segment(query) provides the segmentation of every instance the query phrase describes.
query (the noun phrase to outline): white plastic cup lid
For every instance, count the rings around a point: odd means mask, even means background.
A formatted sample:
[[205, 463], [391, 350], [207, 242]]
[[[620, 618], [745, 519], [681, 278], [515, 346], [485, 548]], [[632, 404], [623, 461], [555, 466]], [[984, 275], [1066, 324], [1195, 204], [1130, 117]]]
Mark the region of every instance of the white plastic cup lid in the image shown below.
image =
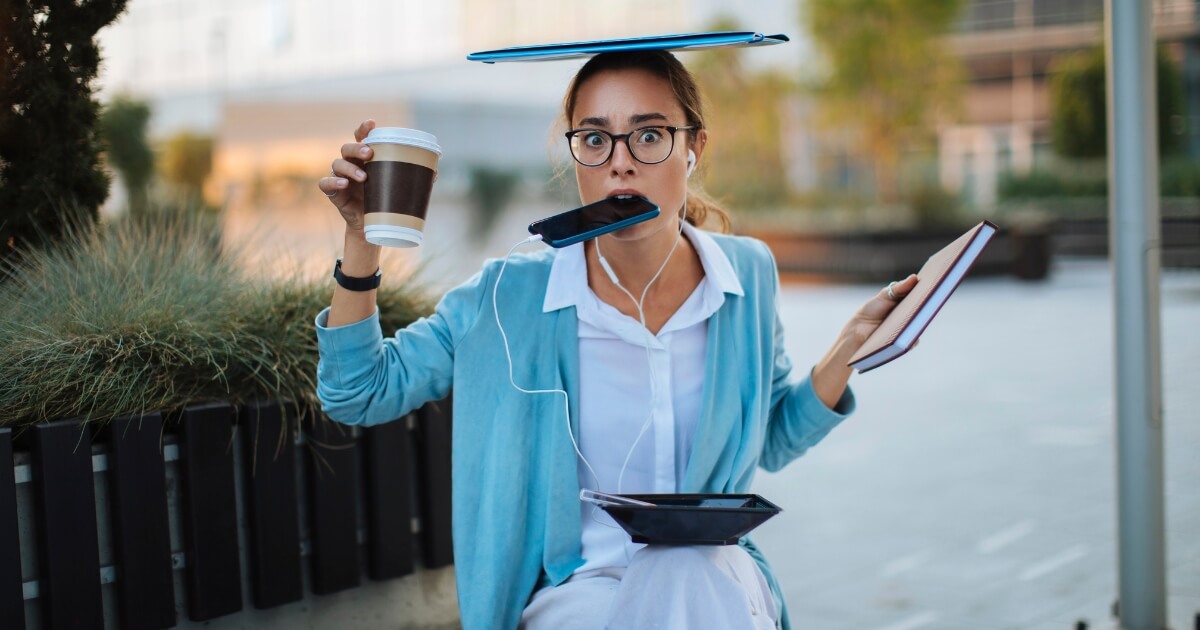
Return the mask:
[[365, 236], [367, 241], [373, 244], [394, 247], [407, 248], [419, 246], [422, 242], [423, 236], [421, 231], [398, 226], [382, 225], [367, 225], [365, 229]]
[[432, 151], [441, 157], [442, 151], [435, 135], [420, 130], [397, 127], [375, 127], [362, 142], [368, 144], [382, 143], [408, 145]]

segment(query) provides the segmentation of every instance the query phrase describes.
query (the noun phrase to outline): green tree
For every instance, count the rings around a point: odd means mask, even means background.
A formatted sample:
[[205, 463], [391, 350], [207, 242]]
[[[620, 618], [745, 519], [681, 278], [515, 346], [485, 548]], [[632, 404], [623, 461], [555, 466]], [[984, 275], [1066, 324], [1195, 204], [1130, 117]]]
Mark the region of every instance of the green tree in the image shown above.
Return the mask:
[[173, 136], [163, 145], [161, 166], [163, 176], [184, 199], [192, 201], [202, 200], [204, 183], [212, 172], [214, 143], [210, 136], [184, 131]]
[[944, 37], [950, 30], [962, 7], [962, 0], [805, 0], [800, 7], [810, 35], [825, 64], [826, 74], [815, 90], [819, 115], [828, 126], [849, 131], [860, 151], [872, 161], [877, 199], [887, 204], [900, 198], [900, 167], [902, 150], [909, 144], [930, 138], [935, 117], [948, 115], [957, 105], [961, 73], [960, 63], [947, 47]]
[[94, 36], [125, 10], [126, 0], [92, 0], [85, 2], [62, 0], [0, 0], [0, 136], [0, 260], [63, 232], [65, 213], [78, 213], [84, 220], [95, 220], [108, 191], [108, 179], [100, 165], [96, 123], [99, 109], [91, 86], [101, 58]]
[[[1107, 152], [1106, 85], [1106, 64], [1104, 47], [1097, 47], [1067, 55], [1056, 61], [1052, 68], [1052, 97], [1051, 126], [1053, 147], [1058, 154], [1072, 158], [1103, 158]], [[1159, 149], [1161, 155], [1171, 155], [1182, 148], [1183, 135], [1176, 122], [1183, 119], [1183, 94], [1182, 77], [1177, 65], [1169, 58], [1164, 47], [1159, 47], [1156, 56], [1157, 102]]]
[[[786, 200], [788, 190], [782, 152], [783, 128], [781, 111], [787, 97], [795, 91], [794, 84], [776, 72], [751, 72], [744, 64], [741, 49], [725, 48], [699, 53], [687, 59], [689, 67], [704, 91], [707, 103], [706, 122], [712, 141], [707, 147], [704, 161], [711, 166], [703, 172], [706, 191], [730, 204], [735, 210], [777, 206]], [[708, 30], [719, 31], [743, 30], [730, 18], [722, 18], [713, 23]]]
[[109, 162], [120, 174], [128, 194], [130, 213], [136, 215], [143, 214], [146, 210], [149, 185], [154, 173], [154, 155], [146, 139], [146, 130], [151, 114], [150, 107], [144, 102], [118, 95], [105, 107], [101, 115], [99, 128]]

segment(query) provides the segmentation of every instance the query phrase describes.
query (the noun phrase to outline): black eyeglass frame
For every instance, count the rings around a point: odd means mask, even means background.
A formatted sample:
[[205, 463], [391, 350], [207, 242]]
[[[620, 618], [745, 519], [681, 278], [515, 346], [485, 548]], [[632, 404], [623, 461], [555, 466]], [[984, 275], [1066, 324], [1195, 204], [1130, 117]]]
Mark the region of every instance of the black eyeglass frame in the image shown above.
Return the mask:
[[[647, 125], [633, 130], [624, 134], [613, 134], [603, 129], [593, 128], [580, 128], [567, 131], [564, 135], [567, 140], [569, 151], [576, 162], [585, 167], [600, 167], [607, 163], [612, 157], [617, 141], [624, 141], [633, 159], [642, 164], [657, 164], [666, 161], [673, 153], [676, 131], [691, 131], [699, 128], [694, 125], [684, 126], [654, 125]], [[650, 162], [638, 158], [629, 140], [632, 136], [647, 129], [666, 129], [671, 140], [671, 148], [661, 160]], [[595, 164], [589, 164], [579, 159], [571, 145], [571, 137], [581, 132], [598, 132], [608, 136], [612, 141], [605, 159]]]

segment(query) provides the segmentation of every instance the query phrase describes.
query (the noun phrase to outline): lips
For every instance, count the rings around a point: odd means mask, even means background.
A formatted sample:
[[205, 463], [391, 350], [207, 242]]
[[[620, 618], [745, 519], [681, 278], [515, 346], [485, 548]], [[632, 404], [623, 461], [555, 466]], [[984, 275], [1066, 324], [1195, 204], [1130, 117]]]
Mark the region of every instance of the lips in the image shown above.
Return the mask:
[[634, 189], [618, 189], [609, 192], [606, 198], [630, 198], [636, 196], [644, 196], [641, 192]]

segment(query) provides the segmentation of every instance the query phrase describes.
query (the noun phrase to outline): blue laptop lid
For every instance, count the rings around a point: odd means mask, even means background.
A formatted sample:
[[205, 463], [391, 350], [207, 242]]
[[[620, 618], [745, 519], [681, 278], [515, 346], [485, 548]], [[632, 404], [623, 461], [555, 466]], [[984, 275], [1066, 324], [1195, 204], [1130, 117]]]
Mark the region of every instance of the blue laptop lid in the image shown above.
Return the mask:
[[467, 56], [467, 60], [487, 63], [545, 61], [585, 57], [607, 52], [638, 50], [684, 50], [734, 46], [741, 47], [771, 45], [790, 41], [785, 34], [765, 35], [761, 33], [744, 31], [725, 31], [719, 32], [680, 34], [632, 38], [513, 47], [472, 53]]

